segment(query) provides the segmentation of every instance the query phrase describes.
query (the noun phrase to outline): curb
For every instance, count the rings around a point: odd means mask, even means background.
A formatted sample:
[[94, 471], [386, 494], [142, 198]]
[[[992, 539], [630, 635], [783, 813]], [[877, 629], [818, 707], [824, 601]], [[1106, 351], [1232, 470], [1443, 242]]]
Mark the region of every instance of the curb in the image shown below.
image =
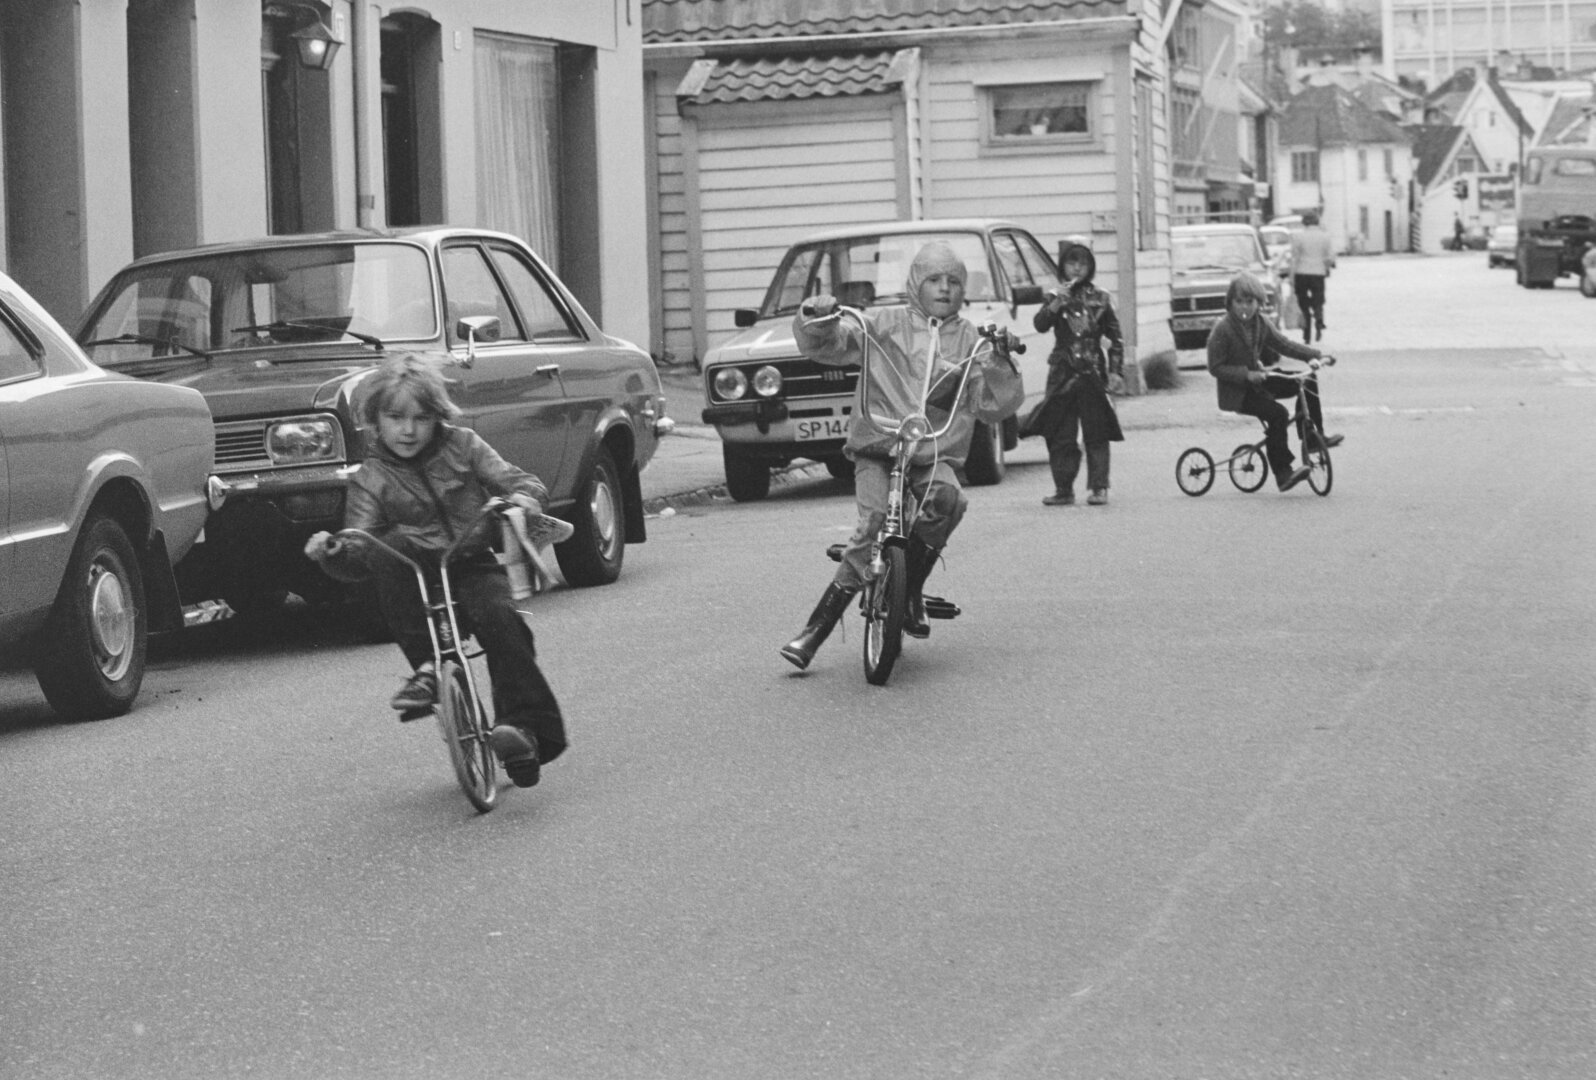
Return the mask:
[[[683, 492], [653, 497], [644, 501], [645, 517], [667, 516], [665, 512], [722, 502], [733, 501], [724, 483], [718, 483]], [[807, 462], [799, 464], [793, 464], [772, 473], [771, 481], [772, 489], [806, 480], [830, 476], [825, 466], [817, 463]]]

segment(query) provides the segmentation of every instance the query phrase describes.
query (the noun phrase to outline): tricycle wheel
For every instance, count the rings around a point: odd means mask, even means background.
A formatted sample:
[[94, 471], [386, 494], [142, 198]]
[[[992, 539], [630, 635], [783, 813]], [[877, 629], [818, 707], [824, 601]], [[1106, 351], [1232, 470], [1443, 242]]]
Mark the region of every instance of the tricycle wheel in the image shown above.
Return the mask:
[[1257, 444], [1242, 444], [1232, 454], [1228, 465], [1229, 475], [1235, 487], [1243, 492], [1250, 493], [1259, 491], [1270, 473], [1264, 456]]
[[1213, 460], [1206, 450], [1199, 447], [1192, 447], [1182, 453], [1177, 462], [1176, 474], [1177, 484], [1184, 493], [1194, 497], [1203, 495], [1210, 489], [1214, 481], [1215, 470]]

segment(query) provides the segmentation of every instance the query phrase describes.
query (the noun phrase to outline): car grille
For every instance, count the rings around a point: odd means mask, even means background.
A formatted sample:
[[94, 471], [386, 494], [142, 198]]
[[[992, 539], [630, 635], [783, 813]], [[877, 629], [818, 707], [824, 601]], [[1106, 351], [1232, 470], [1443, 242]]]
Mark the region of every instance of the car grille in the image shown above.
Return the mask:
[[[756, 372], [766, 366], [774, 366], [781, 373], [783, 381], [780, 397], [790, 402], [813, 398], [852, 395], [857, 383], [858, 369], [853, 367], [839, 367], [820, 364], [803, 357], [771, 362], [761, 361], [733, 365], [741, 370], [751, 383]], [[719, 404], [723, 399], [714, 395], [711, 389], [711, 400]]]
[[1223, 294], [1177, 297], [1172, 299], [1172, 311], [1176, 313], [1198, 311], [1223, 311], [1225, 306], [1225, 298]]
[[[269, 426], [284, 418], [264, 418], [241, 421], [216, 422], [215, 427], [215, 466], [218, 471], [239, 471], [277, 468], [266, 451], [265, 435]], [[344, 455], [340, 446], [340, 459]]]

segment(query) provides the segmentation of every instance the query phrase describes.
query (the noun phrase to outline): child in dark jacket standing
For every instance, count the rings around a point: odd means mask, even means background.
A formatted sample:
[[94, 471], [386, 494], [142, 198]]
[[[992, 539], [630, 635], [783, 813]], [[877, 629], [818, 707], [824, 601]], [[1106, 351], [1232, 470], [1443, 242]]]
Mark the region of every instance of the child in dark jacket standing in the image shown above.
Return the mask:
[[1039, 332], [1055, 330], [1055, 345], [1049, 357], [1049, 371], [1044, 401], [1029, 415], [1021, 433], [1042, 435], [1047, 445], [1055, 492], [1041, 501], [1048, 506], [1067, 506], [1075, 503], [1073, 486], [1081, 464], [1081, 447], [1077, 441], [1077, 428], [1086, 447], [1088, 505], [1106, 505], [1108, 498], [1111, 441], [1123, 441], [1123, 434], [1108, 393], [1122, 388], [1124, 347], [1120, 325], [1108, 294], [1094, 285], [1095, 257], [1084, 244], [1070, 244], [1062, 253], [1063, 284], [1034, 315], [1033, 326]]
[[[361, 417], [373, 437], [366, 460], [348, 483], [344, 527], [364, 530], [427, 567], [436, 567], [443, 552], [474, 523], [490, 496], [502, 496], [537, 518], [548, 495], [538, 478], [508, 463], [475, 432], [445, 422], [458, 414], [437, 367], [413, 355], [397, 354], [384, 361], [366, 385]], [[540, 767], [565, 751], [567, 740], [561, 710], [537, 663], [532, 632], [513, 604], [505, 572], [490, 548], [491, 530], [484, 530], [458, 550], [450, 569], [456, 597], [486, 653], [496, 722], [488, 737], [512, 782], [523, 788], [537, 783]], [[430, 636], [413, 573], [392, 559], [371, 558], [368, 565], [351, 548], [335, 544], [325, 531], [310, 537], [304, 552], [333, 576], [347, 580], [374, 577], [383, 618], [414, 672], [390, 704], [407, 720], [426, 714], [437, 691]]]

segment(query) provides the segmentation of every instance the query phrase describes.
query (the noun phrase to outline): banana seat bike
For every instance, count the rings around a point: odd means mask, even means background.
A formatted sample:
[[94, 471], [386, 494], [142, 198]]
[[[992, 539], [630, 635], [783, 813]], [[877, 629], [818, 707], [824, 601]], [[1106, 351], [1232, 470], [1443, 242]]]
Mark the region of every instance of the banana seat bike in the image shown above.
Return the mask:
[[[1178, 458], [1176, 468], [1177, 484], [1185, 494], [1195, 497], [1205, 494], [1212, 486], [1220, 466], [1226, 470], [1233, 485], [1242, 492], [1250, 493], [1258, 491], [1270, 474], [1263, 438], [1255, 442], [1240, 444], [1225, 458], [1216, 463], [1214, 457], [1202, 447], [1188, 447]], [[1308, 368], [1296, 370], [1272, 370], [1267, 374], [1292, 379], [1295, 383], [1295, 408], [1291, 421], [1301, 444], [1301, 462], [1308, 469], [1307, 482], [1318, 496], [1329, 495], [1333, 481], [1333, 470], [1330, 453], [1330, 443], [1321, 429], [1312, 422], [1307, 400], [1308, 384], [1321, 369], [1335, 363], [1334, 357], [1327, 357], [1321, 361], [1310, 361]]]
[[[867, 321], [857, 308], [839, 306], [828, 318], [850, 318], [862, 331], [860, 416], [872, 430], [893, 440], [885, 518], [870, 547], [870, 557], [858, 606], [864, 619], [863, 668], [869, 684], [886, 685], [901, 651], [910, 605], [908, 544], [922, 507], [909, 487], [910, 466], [918, 446], [944, 437], [952, 426], [976, 360], [995, 352], [995, 345], [1004, 339], [1004, 331], [990, 323], [977, 327], [980, 339], [969, 355], [935, 379], [929, 365], [914, 409], [904, 416], [882, 415], [872, 397], [868, 368], [882, 352], [874, 344]], [[952, 619], [960, 613], [957, 606], [939, 597], [923, 596], [925, 614], [928, 619]], [[828, 556], [840, 562], [844, 545], [829, 546]], [[1010, 351], [1024, 353], [1023, 343], [1013, 342]], [[934, 427], [931, 414], [940, 414], [947, 413]]]
[[[512, 597], [520, 602], [545, 589], [553, 578], [538, 548], [567, 539], [575, 532], [571, 524], [545, 515], [528, 523], [523, 509], [501, 498], [489, 499], [474, 523], [442, 553], [435, 573], [372, 534], [358, 529], [343, 529], [332, 536], [333, 551], [343, 547], [366, 560], [375, 557], [396, 561], [413, 573], [421, 598], [432, 648], [437, 690], [432, 706], [457, 781], [471, 804], [481, 813], [493, 809], [499, 788], [499, 765], [488, 738], [494, 723], [484, 703], [473, 660], [485, 654], [461, 619], [454, 595], [450, 568], [458, 551], [493, 520], [499, 525], [501, 556], [509, 576]], [[426, 710], [416, 710], [413, 719], [426, 715]]]

